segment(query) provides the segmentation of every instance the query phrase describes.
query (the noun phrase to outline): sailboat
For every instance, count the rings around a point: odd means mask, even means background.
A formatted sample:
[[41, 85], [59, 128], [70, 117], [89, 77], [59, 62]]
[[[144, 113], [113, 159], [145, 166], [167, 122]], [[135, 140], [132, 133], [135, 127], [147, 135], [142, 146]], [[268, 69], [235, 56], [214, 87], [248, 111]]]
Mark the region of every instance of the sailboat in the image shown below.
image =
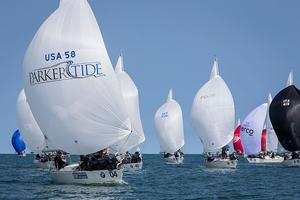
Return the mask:
[[[274, 149], [274, 143], [276, 143], [277, 137], [274, 138], [273, 128], [272, 127], [269, 120], [268, 113], [269, 106], [272, 100], [270, 93], [268, 97], [268, 102], [261, 105], [256, 108], [246, 117], [241, 126], [241, 136], [242, 144], [245, 150], [245, 154], [247, 155], [247, 159], [249, 163], [279, 163], [283, 161], [283, 158], [276, 154], [276, 149]], [[266, 127], [264, 126], [266, 121]]]
[[17, 153], [20, 157], [25, 157], [26, 155], [26, 151], [25, 153], [26, 146], [24, 141], [19, 131], [20, 130], [16, 130], [12, 136], [11, 142], [13, 147]]
[[184, 139], [183, 120], [181, 107], [177, 101], [173, 99], [173, 92], [171, 88], [169, 91], [168, 97], [165, 103], [156, 111], [154, 119], [155, 123], [156, 132], [160, 145], [160, 151], [164, 153], [164, 159], [166, 164], [179, 164], [183, 162], [184, 158], [181, 149], [184, 145]]
[[139, 103], [139, 93], [137, 88], [134, 82], [128, 74], [124, 69], [123, 55], [119, 55], [115, 69], [115, 72], [117, 76], [120, 86], [122, 93], [130, 119], [132, 123], [132, 134], [116, 145], [114, 147], [115, 149], [119, 149], [119, 153], [125, 156], [123, 160], [123, 168], [130, 171], [134, 170], [141, 169], [143, 164], [142, 160], [142, 156], [138, 147], [134, 154], [130, 154], [129, 151], [136, 147], [145, 141], [145, 137], [140, 116]]
[[[132, 132], [131, 123], [122, 95], [117, 78], [108, 55], [97, 21], [87, 0], [61, 0], [59, 6], [40, 27], [30, 44], [26, 52], [23, 63], [23, 76], [27, 100], [36, 121], [47, 140], [49, 145], [75, 155], [85, 155], [100, 151], [105, 152], [107, 148], [129, 137]], [[50, 176], [53, 182], [77, 184], [91, 184], [122, 183], [123, 171], [118, 163], [112, 170], [84, 170], [79, 167], [79, 163], [74, 163], [59, 169], [50, 170]]]
[[[237, 159], [230, 159], [228, 154], [220, 156], [218, 155], [222, 148], [224, 148], [228, 143], [232, 141], [234, 132], [234, 120], [235, 114], [233, 97], [228, 87], [219, 74], [218, 63], [215, 58], [211, 73], [210, 80], [201, 87], [197, 93], [194, 99], [191, 111], [191, 121], [193, 126], [196, 130], [204, 147], [204, 151], [207, 155], [205, 162], [206, 167], [219, 168], [236, 168], [237, 164]], [[228, 149], [224, 150], [229, 153]]]
[[262, 133], [264, 127], [264, 123], [266, 118], [267, 108], [267, 103], [264, 103], [257, 107], [248, 114], [244, 120], [241, 125], [241, 137], [242, 145], [244, 149], [246, 155], [248, 155], [247, 160], [252, 163], [252, 156], [254, 160], [254, 156], [258, 155], [261, 151], [261, 147]]
[[32, 113], [27, 101], [24, 89], [22, 89], [18, 97], [16, 109], [17, 123], [19, 130], [22, 132], [24, 140], [28, 147], [32, 152], [37, 153], [37, 155], [33, 162], [36, 167], [41, 168], [49, 169], [54, 167], [54, 157], [57, 150], [52, 150], [48, 149], [48, 146], [44, 135], [40, 129]]
[[240, 127], [241, 127], [240, 123], [240, 119], [238, 119], [238, 122], [236, 128], [234, 132], [233, 145], [235, 151], [239, 154], [244, 154], [244, 150], [242, 146], [240, 135]]
[[272, 123], [274, 129], [279, 141], [284, 149], [290, 152], [285, 154], [284, 157], [283, 165], [290, 167], [300, 167], [300, 152], [299, 154], [300, 146], [300, 119], [299, 115], [300, 109], [300, 92], [293, 83], [293, 77], [291, 72], [288, 79], [287, 87], [280, 91], [274, 98], [270, 106], [269, 115], [270, 113], [270, 119]]

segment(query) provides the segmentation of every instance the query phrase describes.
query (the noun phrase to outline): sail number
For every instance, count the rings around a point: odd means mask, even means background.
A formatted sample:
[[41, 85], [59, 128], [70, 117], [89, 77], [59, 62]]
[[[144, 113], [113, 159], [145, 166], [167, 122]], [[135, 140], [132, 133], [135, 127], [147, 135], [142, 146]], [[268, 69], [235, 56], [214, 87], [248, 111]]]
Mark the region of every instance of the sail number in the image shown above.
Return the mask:
[[114, 178], [112, 177], [118, 177], [117, 172], [115, 171], [110, 171], [109, 173], [110, 177]]
[[164, 118], [168, 117], [168, 112], [162, 112], [161, 117]]
[[67, 51], [63, 52], [49, 53], [45, 54], [45, 61], [51, 61], [56, 60], [67, 59], [74, 58], [76, 56], [76, 52], [74, 51]]

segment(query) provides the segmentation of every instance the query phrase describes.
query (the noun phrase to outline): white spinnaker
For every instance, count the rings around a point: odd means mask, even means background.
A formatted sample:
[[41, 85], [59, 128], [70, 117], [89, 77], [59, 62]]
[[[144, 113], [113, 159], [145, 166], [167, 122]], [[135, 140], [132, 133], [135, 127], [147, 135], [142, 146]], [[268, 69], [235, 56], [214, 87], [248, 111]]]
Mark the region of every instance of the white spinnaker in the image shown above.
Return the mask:
[[21, 133], [27, 147], [32, 151], [36, 153], [40, 152], [44, 149], [45, 145], [44, 136], [35, 120], [28, 103], [26, 99], [26, 96], [24, 90], [22, 89], [18, 97], [16, 108], [16, 111], [17, 125]]
[[94, 15], [87, 1], [85, 0], [63, 0], [57, 10], [52, 13], [50, 17], [43, 23], [35, 35], [28, 48], [24, 58], [23, 67], [23, 74], [25, 85], [25, 91], [28, 102], [38, 124], [44, 134], [48, 139], [49, 146], [50, 145], [74, 154], [85, 154], [97, 151], [106, 148], [127, 137], [131, 131], [131, 124], [123, 99], [116, 76], [111, 65], [101, 33]]
[[215, 59], [213, 66], [211, 74], [210, 80], [201, 87], [197, 93], [194, 99], [191, 111], [191, 121], [193, 126], [196, 130], [203, 144], [205, 152], [214, 152], [226, 145], [233, 139], [234, 131], [234, 120], [235, 116], [234, 103], [232, 95], [228, 87], [223, 79], [219, 76], [218, 69], [218, 64]]
[[277, 137], [270, 120], [269, 113], [269, 107], [272, 101], [272, 97], [270, 93], [269, 92], [268, 99], [268, 105], [266, 117], [266, 132], [267, 136], [266, 141], [266, 147], [267, 151], [271, 151], [276, 152], [278, 151], [278, 141]]
[[126, 138], [122, 141], [115, 145], [114, 149], [121, 153], [128, 151], [133, 148], [145, 141], [145, 138], [141, 120], [140, 116], [139, 103], [139, 93], [137, 88], [135, 84], [131, 78], [124, 70], [123, 58], [120, 54], [115, 68], [115, 72], [117, 76], [125, 103], [127, 108], [132, 125], [132, 133]]
[[160, 144], [160, 148], [161, 152], [172, 153], [183, 147], [184, 143], [184, 137], [183, 122], [182, 111], [180, 105], [173, 99], [172, 94], [172, 90], [170, 90], [169, 93], [167, 101], [156, 111], [154, 119], [157, 136]]
[[241, 126], [241, 130], [240, 132], [242, 144], [243, 147], [246, 155], [253, 155], [259, 153], [261, 150], [261, 144], [262, 132], [264, 125], [266, 117], [267, 109], [267, 103], [265, 103], [257, 107], [252, 111], [250, 112], [242, 123]]

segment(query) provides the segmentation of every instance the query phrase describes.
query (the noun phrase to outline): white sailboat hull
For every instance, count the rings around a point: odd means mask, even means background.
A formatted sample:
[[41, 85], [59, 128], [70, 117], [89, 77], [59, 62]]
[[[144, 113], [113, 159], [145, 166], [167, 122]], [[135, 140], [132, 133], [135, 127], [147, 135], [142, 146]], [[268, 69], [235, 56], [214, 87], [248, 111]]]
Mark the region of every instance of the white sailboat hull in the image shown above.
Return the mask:
[[75, 169], [80, 165], [78, 164], [71, 164], [59, 170], [51, 170], [50, 173], [51, 180], [55, 183], [70, 184], [120, 184], [124, 181], [122, 180], [123, 174], [123, 170], [110, 170], [112, 171], [106, 170], [84, 171], [79, 171]]
[[282, 162], [283, 166], [290, 167], [300, 167], [300, 159], [291, 159], [289, 160], [285, 160]]
[[50, 161], [42, 162], [38, 160], [35, 159], [33, 162], [35, 166], [35, 167], [39, 168], [48, 169], [55, 168], [54, 161]]
[[170, 156], [172, 157], [164, 158], [166, 164], [179, 164], [183, 163], [184, 157], [183, 156], [179, 158], [175, 158], [175, 156]]
[[138, 162], [140, 163], [131, 163], [123, 164], [123, 170], [126, 171], [132, 171], [141, 170], [143, 166], [143, 162]]
[[284, 158], [280, 156], [275, 156], [275, 158], [272, 158], [268, 156], [264, 156], [266, 157], [264, 159], [260, 158], [247, 158], [247, 161], [250, 163], [279, 163], [283, 162]]
[[237, 166], [237, 160], [223, 159], [213, 159], [215, 160], [208, 162], [206, 159], [205, 163], [205, 167], [209, 168], [213, 168], [230, 169], [235, 169]]

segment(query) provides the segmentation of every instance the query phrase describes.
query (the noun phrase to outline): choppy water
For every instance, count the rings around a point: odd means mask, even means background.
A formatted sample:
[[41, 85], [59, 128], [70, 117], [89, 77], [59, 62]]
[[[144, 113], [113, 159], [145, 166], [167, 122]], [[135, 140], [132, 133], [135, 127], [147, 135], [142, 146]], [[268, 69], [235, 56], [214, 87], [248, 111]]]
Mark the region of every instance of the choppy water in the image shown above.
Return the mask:
[[34, 168], [32, 163], [33, 157], [30, 155], [24, 158], [20, 158], [15, 155], [0, 155], [0, 199], [144, 199], [244, 199], [300, 199], [300, 168], [285, 168], [279, 165], [251, 165], [241, 159], [238, 164], [238, 168], [234, 170], [209, 170], [204, 168], [202, 159], [200, 155], [185, 155], [185, 162], [181, 165], [165, 165], [160, 155], [144, 155], [144, 169], [136, 173], [123, 175], [126, 184], [115, 186], [100, 186], [62, 185], [51, 183], [48, 171]]

